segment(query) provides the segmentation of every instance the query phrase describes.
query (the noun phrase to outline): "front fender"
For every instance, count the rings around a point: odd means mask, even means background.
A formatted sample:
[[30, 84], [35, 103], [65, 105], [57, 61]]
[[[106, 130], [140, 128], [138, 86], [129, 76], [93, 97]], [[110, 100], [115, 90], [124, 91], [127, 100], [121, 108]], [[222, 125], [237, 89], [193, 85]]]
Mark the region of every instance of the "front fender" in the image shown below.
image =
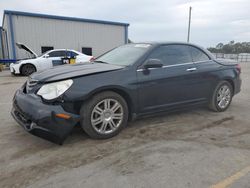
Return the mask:
[[20, 63], [16, 64], [18, 63], [11, 63], [10, 66], [10, 70], [11, 72], [16, 74], [20, 74], [20, 68], [22, 64]]
[[137, 103], [137, 88], [136, 79], [137, 79], [133, 71], [128, 71], [120, 70], [118, 71], [113, 71], [102, 73], [85, 76], [80, 77], [76, 78], [73, 79], [73, 83], [70, 89], [69, 89], [64, 93], [64, 97], [63, 97], [66, 102], [80, 103], [87, 100], [92, 96], [97, 93], [104, 91], [110, 90], [116, 92], [122, 96], [126, 99], [130, 106], [133, 106], [131, 110], [136, 109]]

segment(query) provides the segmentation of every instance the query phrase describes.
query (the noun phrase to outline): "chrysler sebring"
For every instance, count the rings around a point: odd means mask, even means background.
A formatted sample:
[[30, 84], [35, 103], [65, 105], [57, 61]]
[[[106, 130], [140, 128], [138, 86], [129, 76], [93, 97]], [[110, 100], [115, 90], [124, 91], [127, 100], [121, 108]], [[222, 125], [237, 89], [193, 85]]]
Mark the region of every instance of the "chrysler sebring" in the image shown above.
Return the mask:
[[241, 83], [240, 73], [242, 68], [235, 62], [228, 60], [219, 60], [214, 58], [213, 55], [206, 50], [196, 45], [185, 43], [168, 42], [170, 43], [136, 43], [124, 45], [116, 48], [104, 54], [91, 63], [68, 65], [59, 66], [45, 71], [32, 74], [21, 88], [17, 90], [13, 99], [12, 117], [27, 131], [33, 134], [57, 143], [62, 144], [65, 139], [75, 125], [79, 124], [82, 128], [91, 138], [100, 139], [104, 139], [112, 137], [117, 134], [126, 126], [128, 121], [149, 114], [185, 108], [196, 105], [204, 105], [217, 112], [225, 111], [229, 106], [234, 95], [240, 91]]

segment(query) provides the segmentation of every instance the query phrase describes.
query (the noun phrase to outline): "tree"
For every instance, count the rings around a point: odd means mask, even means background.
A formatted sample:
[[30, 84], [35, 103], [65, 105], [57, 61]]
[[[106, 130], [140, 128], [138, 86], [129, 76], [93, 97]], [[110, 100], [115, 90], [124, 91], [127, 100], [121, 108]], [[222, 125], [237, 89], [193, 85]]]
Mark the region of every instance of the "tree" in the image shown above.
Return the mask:
[[222, 49], [223, 47], [223, 43], [219, 43], [216, 45], [216, 49]]
[[234, 40], [233, 40], [229, 42], [229, 45], [234, 45]]
[[217, 44], [216, 47], [212, 47], [208, 48], [209, 51], [213, 53], [232, 53], [236, 54], [241, 53], [250, 53], [250, 42], [236, 42], [232, 40], [231, 42], [230, 40], [230, 42], [226, 44], [220, 43]]

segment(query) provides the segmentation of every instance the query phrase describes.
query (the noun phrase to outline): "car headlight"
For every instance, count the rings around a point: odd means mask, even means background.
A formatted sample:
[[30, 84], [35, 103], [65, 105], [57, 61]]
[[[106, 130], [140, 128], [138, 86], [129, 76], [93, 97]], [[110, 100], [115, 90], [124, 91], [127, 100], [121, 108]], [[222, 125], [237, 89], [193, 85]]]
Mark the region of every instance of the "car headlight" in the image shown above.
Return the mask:
[[70, 88], [70, 87], [73, 83], [73, 80], [69, 79], [70, 80], [67, 80], [56, 82], [51, 83], [43, 85], [43, 86], [38, 90], [37, 95], [43, 96], [42, 97], [47, 100], [51, 100], [56, 98], [63, 94], [66, 90]]

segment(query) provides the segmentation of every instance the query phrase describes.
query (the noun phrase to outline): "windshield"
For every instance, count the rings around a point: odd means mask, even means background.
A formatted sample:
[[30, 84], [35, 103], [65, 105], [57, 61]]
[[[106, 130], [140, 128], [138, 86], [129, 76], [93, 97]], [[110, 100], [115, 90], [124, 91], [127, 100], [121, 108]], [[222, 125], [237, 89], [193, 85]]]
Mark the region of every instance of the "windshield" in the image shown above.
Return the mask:
[[38, 56], [39, 57], [41, 57], [48, 53], [50, 51], [47, 51]]
[[105, 54], [96, 59], [95, 61], [100, 62], [117, 65], [126, 66], [127, 66], [134, 63], [137, 60], [148, 50], [151, 45], [149, 44], [127, 44], [129, 45], [124, 45], [116, 48]]

